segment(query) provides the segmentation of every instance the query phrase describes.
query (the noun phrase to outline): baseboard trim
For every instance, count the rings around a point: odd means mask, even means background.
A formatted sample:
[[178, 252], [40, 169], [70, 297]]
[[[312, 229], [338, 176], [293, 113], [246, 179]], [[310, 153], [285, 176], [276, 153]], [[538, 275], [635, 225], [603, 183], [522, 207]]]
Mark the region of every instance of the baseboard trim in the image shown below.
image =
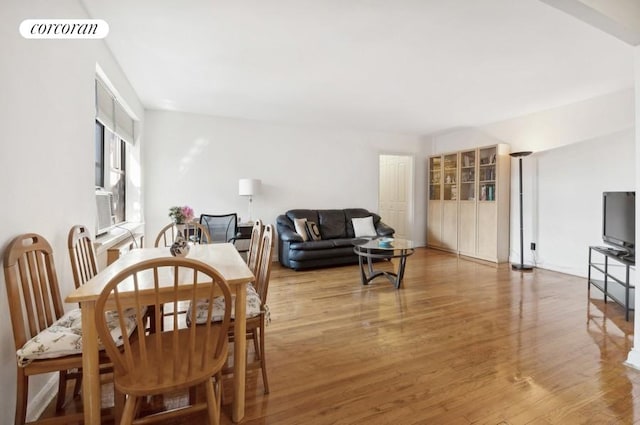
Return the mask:
[[58, 375], [56, 372], [45, 384], [41, 389], [32, 399], [28, 401], [27, 414], [27, 421], [29, 422], [36, 421], [43, 413], [47, 407], [57, 395], [58, 381]]

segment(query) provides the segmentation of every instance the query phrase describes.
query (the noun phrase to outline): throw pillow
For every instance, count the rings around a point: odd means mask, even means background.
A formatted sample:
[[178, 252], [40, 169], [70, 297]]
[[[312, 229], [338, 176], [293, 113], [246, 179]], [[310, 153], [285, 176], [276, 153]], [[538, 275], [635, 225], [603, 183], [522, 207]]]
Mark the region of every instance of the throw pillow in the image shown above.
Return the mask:
[[373, 217], [371, 216], [360, 218], [352, 218], [352, 222], [354, 230], [355, 237], [373, 237], [377, 236], [375, 228], [373, 224]]
[[306, 223], [306, 227], [310, 238], [315, 241], [320, 240], [321, 240], [321, 235], [317, 224], [314, 222], [307, 221]]
[[305, 218], [296, 218], [298, 219], [294, 219], [294, 224], [296, 232], [302, 237], [303, 241], [308, 241], [309, 239], [309, 234], [308, 234], [306, 225], [307, 219]]

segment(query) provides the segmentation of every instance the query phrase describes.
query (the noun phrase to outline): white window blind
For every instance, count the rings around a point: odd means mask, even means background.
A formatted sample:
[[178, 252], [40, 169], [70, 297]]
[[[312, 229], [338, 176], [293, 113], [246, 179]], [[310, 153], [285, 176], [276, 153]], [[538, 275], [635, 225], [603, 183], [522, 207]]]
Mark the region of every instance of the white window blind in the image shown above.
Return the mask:
[[129, 115], [124, 108], [99, 79], [95, 79], [95, 86], [96, 108], [96, 119], [113, 132], [117, 134], [122, 139], [130, 143], [135, 141], [134, 134], [134, 121]]

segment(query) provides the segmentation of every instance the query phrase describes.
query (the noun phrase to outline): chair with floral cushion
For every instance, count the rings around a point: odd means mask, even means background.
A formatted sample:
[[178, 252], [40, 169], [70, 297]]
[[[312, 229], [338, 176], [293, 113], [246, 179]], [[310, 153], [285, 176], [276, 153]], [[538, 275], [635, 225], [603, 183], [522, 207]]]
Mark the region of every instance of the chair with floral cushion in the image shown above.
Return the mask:
[[[269, 309], [266, 303], [271, 268], [273, 247], [273, 225], [265, 225], [260, 244], [260, 259], [255, 276], [254, 284], [247, 284], [246, 319], [246, 338], [254, 340], [255, 362], [247, 364], [247, 369], [255, 369], [260, 368], [262, 372], [265, 394], [269, 392], [266, 368], [265, 343], [264, 332], [266, 323], [269, 319]], [[205, 323], [208, 306], [208, 302], [204, 300], [197, 300], [196, 324], [200, 325]], [[214, 299], [212, 321], [220, 321], [225, 313], [225, 306], [222, 299]], [[222, 374], [227, 375], [232, 373], [232, 368], [225, 368]], [[230, 340], [234, 339], [233, 326], [229, 331]], [[233, 310], [231, 316], [232, 321], [235, 315]], [[188, 310], [190, 313], [191, 305]]]
[[[112, 277], [103, 289], [96, 302], [96, 325], [98, 334], [114, 364], [114, 384], [117, 390], [127, 395], [121, 424], [152, 423], [162, 418], [173, 419], [180, 415], [206, 410], [209, 424], [219, 424], [221, 392], [220, 382], [222, 369], [227, 357], [228, 342], [227, 338], [230, 321], [231, 295], [228, 283], [217, 270], [200, 261], [178, 257], [164, 257], [144, 261], [131, 266]], [[211, 322], [212, 308], [205, 309], [204, 325], [185, 328], [179, 325], [177, 315], [162, 331], [141, 335], [131, 340], [126, 339], [120, 348], [108, 336], [111, 332], [111, 326], [105, 315], [114, 307], [122, 317], [127, 306], [133, 309], [135, 317], [140, 318], [145, 305], [153, 301], [156, 313], [155, 320], [161, 320], [160, 311], [161, 303], [176, 305], [181, 302], [196, 299], [211, 300], [218, 295], [222, 300], [227, 312], [219, 323]], [[152, 412], [151, 416], [135, 419], [141, 400], [147, 396], [161, 395], [171, 391], [194, 388], [198, 386], [205, 386], [206, 402], [197, 403], [196, 397], [190, 398], [190, 405], [161, 412]]]
[[[247, 337], [254, 340], [254, 347], [256, 355], [253, 363], [247, 365], [247, 369], [260, 368], [262, 373], [264, 388], [264, 394], [269, 393], [266, 365], [265, 340], [265, 327], [266, 323], [270, 318], [269, 309], [267, 303], [267, 298], [271, 267], [274, 241], [273, 229], [273, 225], [266, 225], [261, 240], [260, 247], [259, 262], [256, 267], [254, 287], [257, 299], [253, 296], [253, 300], [259, 302], [259, 313], [254, 315], [255, 308], [250, 308], [247, 304]], [[249, 304], [249, 295], [247, 299]], [[251, 310], [252, 314], [248, 314]]]
[[[82, 348], [81, 313], [79, 308], [73, 309], [65, 313], [58, 284], [58, 279], [51, 246], [43, 236], [33, 233], [18, 236], [11, 241], [4, 252], [4, 273], [17, 359], [17, 387], [15, 417], [15, 425], [23, 425], [26, 420], [29, 376], [59, 371], [59, 382], [56, 409], [61, 410], [64, 406], [67, 379], [77, 378], [77, 372], [82, 366]], [[57, 424], [64, 424], [82, 419], [82, 412], [71, 415], [48, 418], [46, 423]], [[105, 365], [111, 363], [105, 353], [100, 351], [100, 364]], [[121, 344], [123, 339], [120, 334], [115, 333], [111, 336]], [[135, 324], [126, 319], [130, 326], [128, 336], [135, 328]]]
[[[83, 225], [74, 225], [70, 230], [68, 236], [68, 247], [70, 260], [76, 289], [83, 285], [98, 273], [98, 266], [94, 248], [94, 241], [87, 227]], [[80, 369], [75, 381], [75, 386], [73, 392], [74, 397], [78, 396], [80, 391], [82, 379], [81, 371]], [[110, 367], [100, 372], [107, 373], [112, 372]]]
[[[176, 238], [178, 233], [179, 226], [185, 234], [183, 237], [190, 239], [192, 243], [207, 244], [211, 242], [211, 238], [207, 228], [199, 223], [191, 221], [190, 222], [183, 224], [170, 223], [161, 229], [155, 241], [155, 247], [159, 247], [163, 246], [167, 247], [172, 245]], [[163, 317], [168, 317], [174, 315], [171, 306], [162, 306], [161, 310]], [[186, 303], [181, 303], [176, 314], [186, 314]], [[161, 321], [160, 326], [164, 327], [164, 321]]]

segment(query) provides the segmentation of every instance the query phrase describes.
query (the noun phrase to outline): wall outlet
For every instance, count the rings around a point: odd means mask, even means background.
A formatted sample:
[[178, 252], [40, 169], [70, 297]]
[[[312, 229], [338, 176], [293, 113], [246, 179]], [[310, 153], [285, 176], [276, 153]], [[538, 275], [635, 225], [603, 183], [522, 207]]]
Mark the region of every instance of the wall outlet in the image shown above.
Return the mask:
[[531, 242], [530, 247], [531, 250], [534, 251], [536, 250], [536, 244], [535, 242]]

